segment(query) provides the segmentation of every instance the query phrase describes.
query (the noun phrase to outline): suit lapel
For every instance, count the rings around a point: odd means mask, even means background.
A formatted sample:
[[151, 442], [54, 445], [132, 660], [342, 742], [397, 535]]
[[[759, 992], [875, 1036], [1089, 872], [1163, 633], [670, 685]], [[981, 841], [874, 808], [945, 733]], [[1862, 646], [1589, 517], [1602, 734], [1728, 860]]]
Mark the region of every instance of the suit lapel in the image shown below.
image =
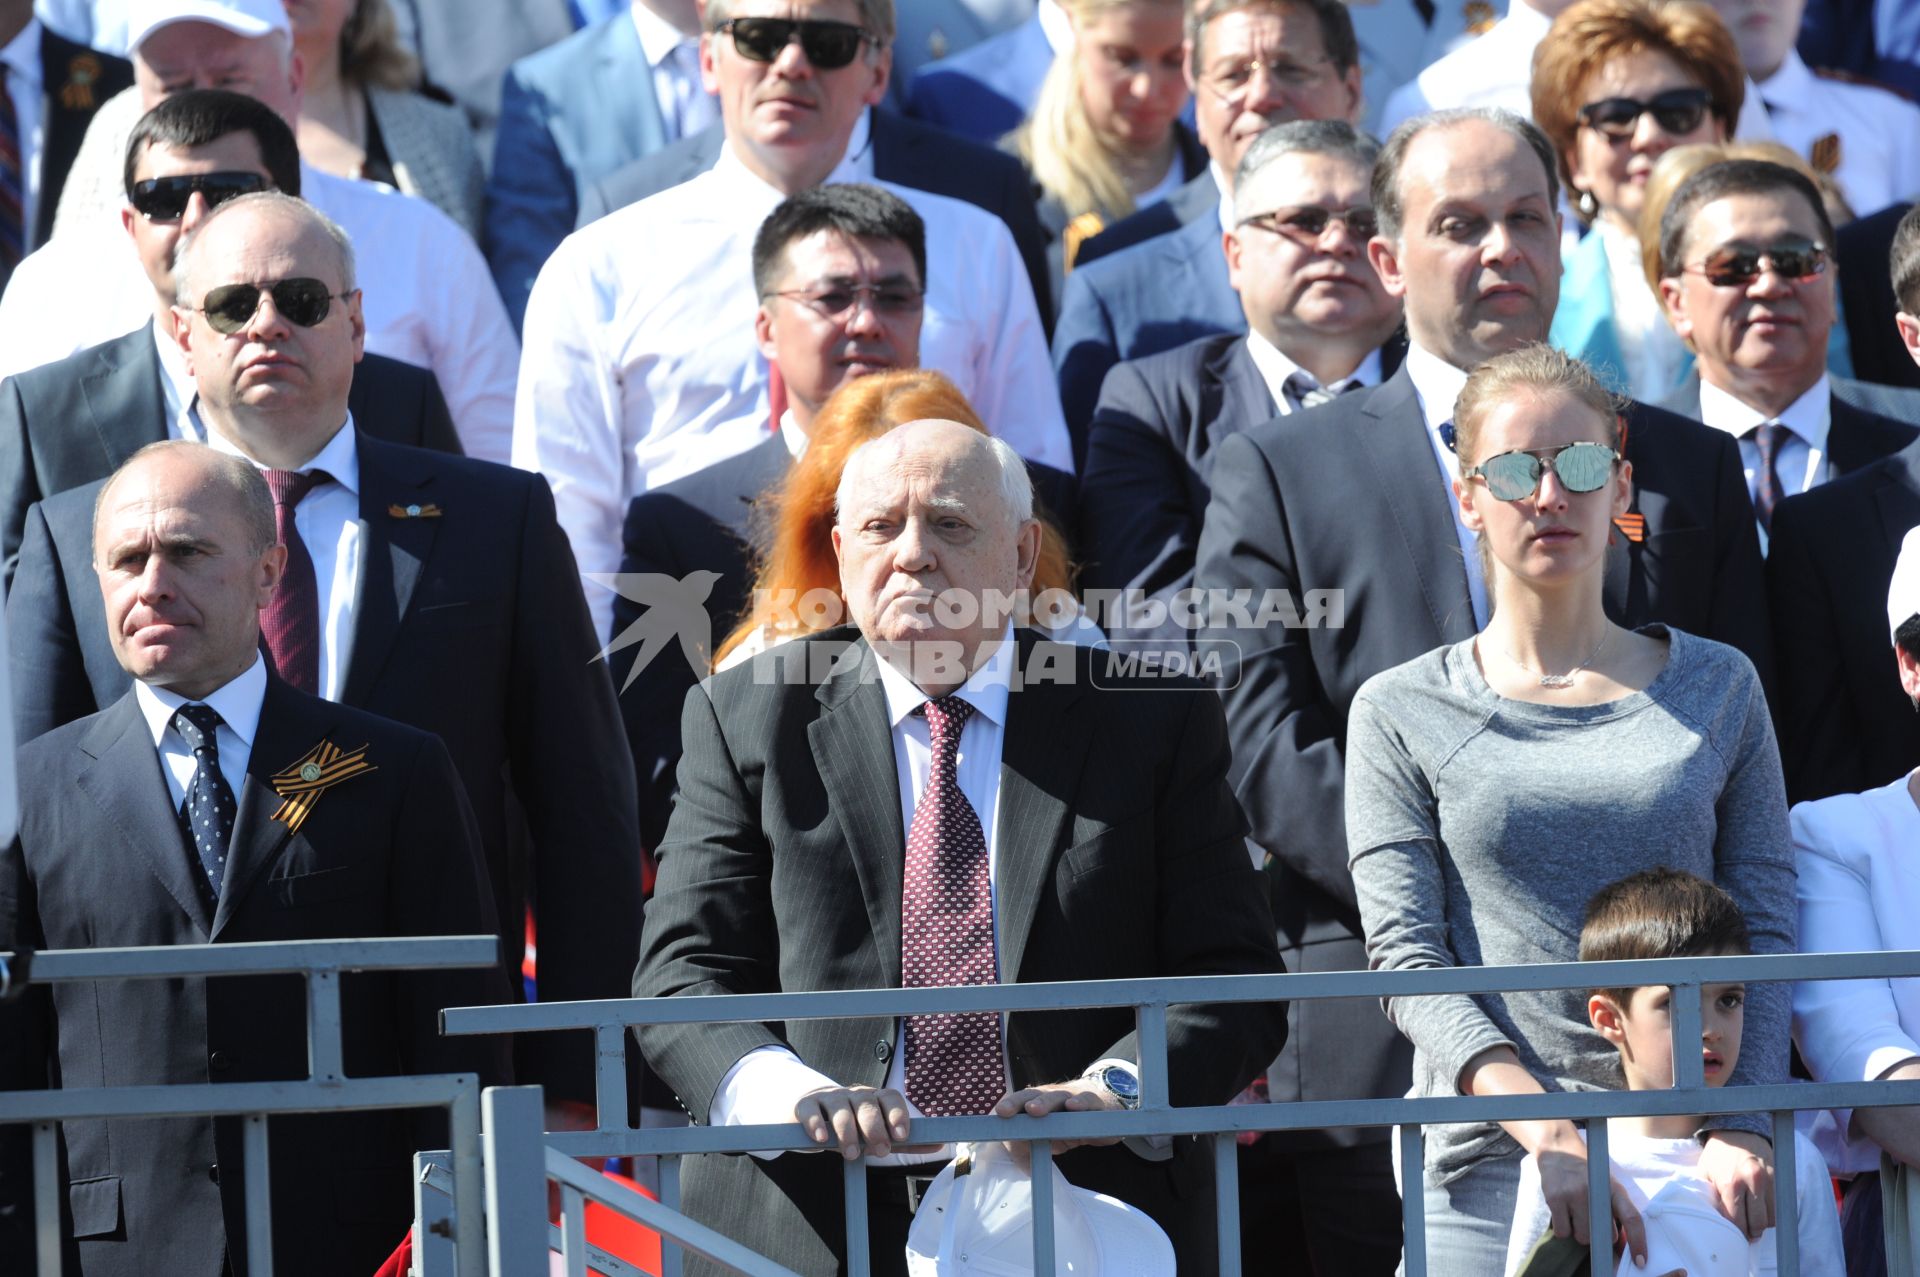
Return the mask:
[[[653, 90], [647, 60], [639, 42], [638, 29], [632, 21], [615, 21], [605, 26], [598, 57], [594, 61], [595, 99], [602, 103], [628, 103], [626, 144], [631, 155], [641, 157], [654, 153], [668, 142], [657, 97]], [[635, 85], [636, 72], [641, 83]]]
[[1366, 399], [1353, 436], [1367, 455], [1365, 473], [1380, 490], [1379, 506], [1393, 518], [1407, 552], [1436, 631], [1433, 646], [1471, 637], [1476, 626], [1454, 520], [1411, 378], [1403, 369]]
[[1210, 451], [1216, 450], [1224, 439], [1273, 418], [1278, 412], [1278, 406], [1252, 358], [1244, 338], [1234, 337], [1203, 369], [1203, 396], [1211, 385], [1217, 398], [1205, 424]]
[[363, 528], [363, 569], [348, 671], [340, 701], [349, 704], [363, 704], [392, 650], [425, 564], [433, 550], [442, 518], [398, 517], [391, 510], [430, 503], [432, 475], [412, 470], [405, 450], [391, 448], [361, 433], [356, 441], [360, 466], [360, 515]]
[[1888, 459], [1888, 481], [1878, 486], [1875, 497], [1884, 531], [1892, 554], [1896, 556], [1908, 531], [1920, 524], [1920, 442], [1915, 442]]
[[[217, 939], [259, 876], [290, 837], [289, 825], [271, 818], [282, 800], [270, 785], [272, 775], [296, 762], [324, 738], [324, 724], [303, 712], [296, 693], [270, 674], [246, 774], [236, 789], [237, 814], [224, 882], [212, 928], [212, 938]], [[339, 742], [354, 746], [360, 742]]]
[[816, 693], [823, 712], [808, 728], [809, 746], [858, 878], [888, 987], [901, 984], [901, 906], [905, 839], [886, 697], [871, 663], [876, 659], [864, 640], [848, 645]]
[[106, 474], [111, 472], [142, 447], [168, 438], [165, 401], [161, 388], [162, 372], [151, 323], [100, 347], [96, 367], [81, 378], [81, 388], [106, 460]]
[[208, 894], [194, 876], [201, 872], [191, 864], [170, 789], [161, 770], [158, 752], [134, 694], [131, 690], [101, 714], [78, 747], [95, 761], [78, 772], [75, 783], [94, 803], [205, 937], [211, 938], [213, 919], [207, 903]]

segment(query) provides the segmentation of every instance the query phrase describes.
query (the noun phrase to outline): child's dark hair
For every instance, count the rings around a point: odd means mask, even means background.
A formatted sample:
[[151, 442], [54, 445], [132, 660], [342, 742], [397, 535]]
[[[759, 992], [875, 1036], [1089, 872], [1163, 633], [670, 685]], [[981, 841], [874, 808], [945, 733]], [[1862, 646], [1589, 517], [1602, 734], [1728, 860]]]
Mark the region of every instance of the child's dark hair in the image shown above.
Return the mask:
[[[1581, 961], [1611, 961], [1750, 953], [1749, 929], [1740, 908], [1723, 888], [1689, 873], [1664, 867], [1634, 873], [1603, 888], [1591, 898], [1585, 910], [1578, 955]], [[1625, 1010], [1633, 991], [1630, 987], [1595, 989]]]

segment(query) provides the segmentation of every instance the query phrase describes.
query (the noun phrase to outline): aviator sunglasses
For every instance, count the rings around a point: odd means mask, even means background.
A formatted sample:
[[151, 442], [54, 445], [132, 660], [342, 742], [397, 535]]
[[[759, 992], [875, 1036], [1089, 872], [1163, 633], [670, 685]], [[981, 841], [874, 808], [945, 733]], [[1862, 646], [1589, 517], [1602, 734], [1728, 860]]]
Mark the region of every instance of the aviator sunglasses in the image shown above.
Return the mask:
[[1624, 97], [1609, 98], [1583, 106], [1578, 112], [1580, 122], [1610, 138], [1625, 139], [1632, 136], [1642, 115], [1651, 113], [1661, 129], [1671, 136], [1685, 134], [1699, 127], [1710, 105], [1711, 94], [1704, 88], [1687, 88], [1666, 91], [1647, 101]]
[[1607, 484], [1619, 454], [1608, 446], [1593, 442], [1576, 442], [1557, 449], [1505, 452], [1488, 458], [1478, 465], [1462, 471], [1462, 479], [1480, 478], [1495, 498], [1504, 501], [1518, 501], [1532, 497], [1537, 491], [1545, 470], [1550, 466], [1562, 486], [1570, 493], [1583, 494], [1597, 491]]
[[137, 181], [132, 187], [131, 204], [149, 222], [176, 222], [183, 216], [193, 192], [202, 193], [209, 210], [237, 196], [267, 190], [267, 179], [260, 174], [241, 171], [223, 171], [162, 177]]
[[323, 281], [305, 276], [278, 281], [264, 288], [248, 283], [236, 283], [213, 288], [204, 295], [202, 306], [194, 309], [205, 316], [210, 327], [221, 334], [232, 335], [247, 327], [256, 314], [263, 293], [271, 296], [279, 314], [298, 327], [312, 328], [325, 321], [330, 312], [332, 300], [337, 297], [343, 300], [353, 295], [350, 291], [334, 295]]
[[797, 37], [807, 59], [816, 69], [831, 70], [848, 66], [859, 53], [862, 44], [876, 38], [857, 25], [838, 21], [751, 17], [729, 19], [716, 29], [731, 36], [735, 50], [743, 57], [755, 62], [770, 63], [776, 60], [787, 45]]
[[1763, 273], [1763, 266], [1791, 280], [1804, 280], [1823, 274], [1828, 264], [1828, 249], [1824, 244], [1798, 237], [1787, 237], [1768, 247], [1727, 245], [1710, 252], [1698, 266], [1684, 266], [1683, 272], [1703, 275], [1712, 285], [1719, 287], [1745, 287]]

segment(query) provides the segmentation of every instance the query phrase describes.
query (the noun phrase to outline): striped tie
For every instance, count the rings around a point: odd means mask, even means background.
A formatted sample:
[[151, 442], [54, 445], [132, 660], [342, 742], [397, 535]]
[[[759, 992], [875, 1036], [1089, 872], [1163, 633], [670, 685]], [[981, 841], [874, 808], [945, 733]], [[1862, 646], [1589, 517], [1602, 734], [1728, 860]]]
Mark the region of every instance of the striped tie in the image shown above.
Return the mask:
[[10, 278], [11, 272], [25, 254], [24, 173], [18, 118], [10, 91], [6, 69], [0, 65], [0, 288]]
[[1770, 531], [1771, 514], [1782, 494], [1781, 482], [1777, 466], [1779, 449], [1792, 437], [1789, 428], [1776, 421], [1768, 421], [1754, 428], [1751, 433], [1759, 453], [1760, 463], [1754, 498], [1756, 510], [1761, 526]]

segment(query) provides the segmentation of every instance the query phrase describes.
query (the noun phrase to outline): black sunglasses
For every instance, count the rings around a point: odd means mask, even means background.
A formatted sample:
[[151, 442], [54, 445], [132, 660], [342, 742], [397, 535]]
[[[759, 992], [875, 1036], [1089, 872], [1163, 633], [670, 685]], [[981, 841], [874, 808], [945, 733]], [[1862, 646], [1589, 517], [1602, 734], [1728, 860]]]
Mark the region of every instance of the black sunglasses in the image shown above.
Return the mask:
[[136, 182], [132, 189], [131, 204], [147, 220], [157, 222], [174, 222], [182, 218], [193, 192], [201, 193], [210, 209], [240, 195], [262, 191], [268, 188], [268, 179], [260, 174], [240, 171], [223, 171], [154, 178]]
[[1666, 91], [1647, 101], [1624, 97], [1609, 98], [1582, 106], [1577, 114], [1580, 122], [1611, 138], [1624, 139], [1631, 137], [1641, 116], [1650, 112], [1662, 130], [1671, 135], [1685, 134], [1699, 127], [1711, 103], [1711, 94], [1704, 88], [1687, 88]]
[[1704, 275], [1710, 284], [1719, 287], [1743, 287], [1751, 284], [1766, 268], [1795, 281], [1816, 277], [1825, 272], [1829, 259], [1826, 245], [1797, 237], [1787, 237], [1765, 248], [1736, 245], [1724, 246], [1713, 251], [1697, 266], [1683, 266], [1683, 272]]
[[343, 300], [353, 295], [350, 291], [334, 295], [323, 281], [305, 276], [278, 281], [264, 288], [248, 283], [229, 284], [211, 289], [204, 296], [202, 306], [196, 309], [205, 316], [210, 327], [221, 334], [232, 335], [247, 327], [256, 315], [262, 294], [270, 295], [279, 314], [298, 327], [311, 328], [325, 321], [331, 311], [331, 302], [336, 296]]
[[1323, 235], [1330, 222], [1338, 221], [1355, 239], [1367, 240], [1378, 232], [1377, 214], [1371, 207], [1359, 206], [1343, 210], [1331, 210], [1315, 206], [1299, 206], [1250, 216], [1239, 221], [1239, 226], [1254, 225], [1270, 232], [1299, 240], [1316, 241]]
[[1535, 452], [1511, 451], [1491, 456], [1478, 465], [1462, 471], [1462, 479], [1481, 478], [1494, 498], [1504, 501], [1524, 500], [1536, 494], [1544, 471], [1550, 466], [1562, 486], [1570, 493], [1582, 494], [1594, 492], [1605, 486], [1620, 455], [1610, 447], [1594, 442], [1578, 442], [1556, 449]]
[[821, 20], [798, 20], [758, 17], [729, 19], [716, 29], [731, 36], [735, 50], [743, 57], [756, 62], [770, 63], [776, 60], [787, 45], [797, 37], [807, 59], [816, 69], [831, 70], [847, 66], [856, 58], [863, 43], [879, 41], [860, 26], [844, 22]]

